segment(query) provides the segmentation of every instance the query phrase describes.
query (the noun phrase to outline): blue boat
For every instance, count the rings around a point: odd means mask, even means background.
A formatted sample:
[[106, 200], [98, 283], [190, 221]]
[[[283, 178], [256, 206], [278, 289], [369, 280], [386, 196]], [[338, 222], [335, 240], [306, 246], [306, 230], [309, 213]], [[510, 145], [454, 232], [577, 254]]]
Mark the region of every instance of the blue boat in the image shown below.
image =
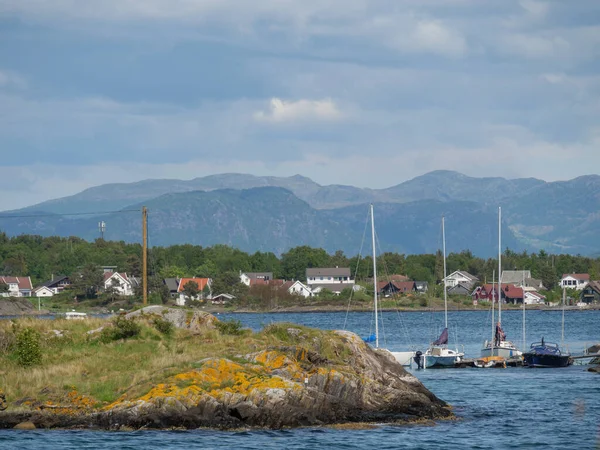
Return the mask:
[[557, 343], [545, 342], [543, 337], [541, 341], [531, 344], [529, 351], [524, 353], [523, 356], [525, 364], [530, 367], [546, 368], [559, 367], [566, 367], [572, 364], [573, 360], [569, 353], [562, 353]]

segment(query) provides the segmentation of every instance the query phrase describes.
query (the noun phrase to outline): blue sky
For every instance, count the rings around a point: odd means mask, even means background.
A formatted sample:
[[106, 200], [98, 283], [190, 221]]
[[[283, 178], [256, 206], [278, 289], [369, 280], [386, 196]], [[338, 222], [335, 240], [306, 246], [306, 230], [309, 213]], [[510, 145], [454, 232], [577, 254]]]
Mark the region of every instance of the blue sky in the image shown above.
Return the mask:
[[471, 176], [535, 177], [550, 181], [598, 172], [600, 165], [600, 2], [585, 0], [254, 0], [0, 0], [0, 144], [3, 175], [0, 179], [0, 211], [75, 193], [98, 184], [154, 178], [190, 178], [224, 172], [287, 176], [300, 173], [322, 184], [346, 184], [375, 188], [388, 187], [435, 169], [456, 170]]

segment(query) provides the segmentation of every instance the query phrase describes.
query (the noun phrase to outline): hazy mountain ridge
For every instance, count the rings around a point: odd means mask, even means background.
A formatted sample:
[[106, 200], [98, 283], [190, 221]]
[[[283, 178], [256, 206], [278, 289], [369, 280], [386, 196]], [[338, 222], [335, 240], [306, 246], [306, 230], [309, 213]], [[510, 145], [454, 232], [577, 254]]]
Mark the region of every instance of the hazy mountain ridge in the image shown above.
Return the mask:
[[73, 196], [58, 199], [9, 213], [25, 217], [1, 218], [7, 213], [0, 213], [0, 229], [10, 234], [74, 235], [87, 239], [98, 238], [97, 221], [107, 221], [106, 239], [141, 240], [141, 228], [134, 212], [72, 217], [46, 214], [42, 217], [30, 217], [41, 211], [57, 212], [85, 212], [114, 211], [120, 209], [140, 209], [143, 204], [149, 207], [150, 245], [167, 245], [186, 242], [200, 245], [229, 244], [246, 251], [272, 251], [279, 253], [297, 245], [309, 245], [333, 251], [340, 249], [352, 255], [358, 252], [364, 229], [368, 203], [376, 202], [376, 225], [382, 250], [409, 253], [434, 252], [440, 245], [440, 217], [446, 215], [449, 251], [468, 249], [479, 255], [494, 255], [497, 244], [497, 205], [503, 206], [503, 245], [515, 250], [537, 251], [541, 248], [554, 252], [598, 254], [600, 247], [600, 176], [592, 175], [561, 182], [546, 182], [535, 179], [472, 178], [455, 172], [435, 171], [386, 189], [377, 190], [338, 185], [322, 186], [305, 177], [297, 176], [286, 178], [231, 174], [215, 175], [187, 181], [175, 180], [147, 180], [129, 184], [113, 184], [91, 188]]

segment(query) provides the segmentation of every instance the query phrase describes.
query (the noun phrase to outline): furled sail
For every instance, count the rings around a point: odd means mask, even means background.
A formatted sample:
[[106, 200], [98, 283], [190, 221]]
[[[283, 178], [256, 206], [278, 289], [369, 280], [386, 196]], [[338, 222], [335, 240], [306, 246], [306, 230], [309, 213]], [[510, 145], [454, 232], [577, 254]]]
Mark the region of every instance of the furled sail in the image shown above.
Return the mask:
[[441, 334], [437, 340], [433, 342], [433, 345], [444, 345], [448, 343], [448, 329], [446, 328], [445, 327]]

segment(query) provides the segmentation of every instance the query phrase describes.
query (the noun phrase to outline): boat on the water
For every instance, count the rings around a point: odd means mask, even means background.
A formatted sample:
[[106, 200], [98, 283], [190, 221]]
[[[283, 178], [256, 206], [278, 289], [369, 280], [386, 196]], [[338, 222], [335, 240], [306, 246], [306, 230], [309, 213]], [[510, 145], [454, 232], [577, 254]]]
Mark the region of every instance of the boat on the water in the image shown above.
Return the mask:
[[555, 367], [566, 367], [572, 364], [573, 360], [570, 354], [562, 352], [558, 344], [544, 341], [543, 337], [540, 342], [533, 343], [528, 351], [523, 354], [524, 361], [527, 366], [532, 367], [548, 368]]
[[65, 313], [66, 319], [71, 320], [81, 320], [86, 318], [87, 316], [87, 314], [82, 312], [77, 312], [73, 310]]
[[458, 351], [458, 349], [453, 350], [448, 347], [448, 339], [449, 335], [448, 330], [447, 295], [446, 258], [445, 235], [445, 220], [443, 216], [442, 219], [443, 262], [444, 280], [443, 286], [444, 292], [444, 328], [441, 334], [429, 347], [422, 356], [422, 362], [415, 359], [418, 367], [431, 368], [443, 368], [452, 367], [464, 357], [464, 353]]

